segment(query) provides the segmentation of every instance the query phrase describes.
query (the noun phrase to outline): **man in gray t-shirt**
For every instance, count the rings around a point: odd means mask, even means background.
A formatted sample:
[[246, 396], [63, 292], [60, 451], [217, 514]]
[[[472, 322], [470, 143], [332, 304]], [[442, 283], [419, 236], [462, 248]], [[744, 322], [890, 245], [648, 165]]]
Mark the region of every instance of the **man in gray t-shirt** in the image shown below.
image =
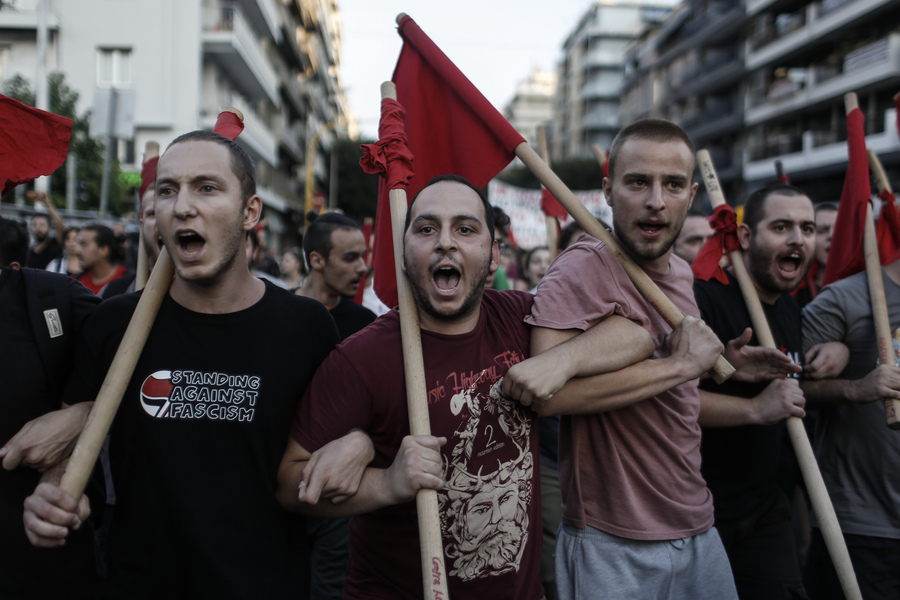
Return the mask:
[[[807, 351], [817, 344], [837, 341], [849, 348], [849, 361], [837, 380], [805, 381], [802, 386], [809, 406], [821, 409], [815, 439], [816, 456], [843, 532], [864, 598], [898, 598], [900, 591], [900, 511], [900, 432], [890, 430], [886, 425], [884, 405], [880, 400], [885, 397], [900, 398], [900, 367], [877, 366], [878, 355], [866, 273], [860, 273], [826, 286], [802, 312], [803, 349]], [[817, 529], [808, 563], [807, 588], [812, 598], [842, 598], [840, 588], [828, 573], [830, 562]], [[883, 268], [884, 283], [895, 356], [900, 357], [900, 260]]]

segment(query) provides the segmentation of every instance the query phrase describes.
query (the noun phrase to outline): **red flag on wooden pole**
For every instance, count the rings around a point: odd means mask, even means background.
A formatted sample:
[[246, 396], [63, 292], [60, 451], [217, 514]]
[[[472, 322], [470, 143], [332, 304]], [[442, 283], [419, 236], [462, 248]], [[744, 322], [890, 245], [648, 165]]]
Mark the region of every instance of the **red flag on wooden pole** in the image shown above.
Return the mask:
[[[483, 187], [513, 159], [515, 147], [525, 140], [427, 36], [408, 15], [400, 15], [398, 31], [404, 42], [392, 79], [397, 89], [397, 100], [406, 112], [405, 127], [409, 148], [415, 157], [415, 174], [409, 182], [407, 193], [410, 199], [434, 176], [451, 173], [465, 177], [478, 187]], [[378, 296], [388, 306], [397, 306], [396, 282], [394, 278], [387, 187], [382, 183], [376, 216], [374, 257], [375, 289]]]
[[849, 162], [827, 262], [822, 285], [827, 284], [864, 270], [865, 264], [863, 249], [863, 239], [867, 205], [871, 200], [871, 189], [869, 177], [868, 158], [865, 144], [864, 117], [858, 106], [847, 114], [848, 146]]
[[18, 185], [32, 180], [39, 176], [52, 174], [65, 161], [71, 136], [72, 120], [64, 117], [28, 106], [12, 98], [0, 94], [0, 185], [2, 189], [1, 195], [5, 195]]

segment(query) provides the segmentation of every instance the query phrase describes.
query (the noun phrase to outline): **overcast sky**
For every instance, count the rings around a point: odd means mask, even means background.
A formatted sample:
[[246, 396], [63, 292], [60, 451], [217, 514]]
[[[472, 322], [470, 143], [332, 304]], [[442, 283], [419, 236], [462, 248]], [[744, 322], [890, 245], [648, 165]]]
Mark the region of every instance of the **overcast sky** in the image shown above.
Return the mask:
[[339, 0], [343, 33], [341, 78], [350, 106], [357, 116], [362, 137], [376, 138], [380, 106], [380, 84], [390, 79], [401, 48], [401, 39], [396, 29], [395, 18], [401, 12], [407, 13], [499, 111], [511, 100], [518, 82], [527, 78], [533, 67], [553, 71], [561, 55], [562, 44], [577, 22], [592, 4], [592, 0], [456, 0], [439, 2], [430, 0]]

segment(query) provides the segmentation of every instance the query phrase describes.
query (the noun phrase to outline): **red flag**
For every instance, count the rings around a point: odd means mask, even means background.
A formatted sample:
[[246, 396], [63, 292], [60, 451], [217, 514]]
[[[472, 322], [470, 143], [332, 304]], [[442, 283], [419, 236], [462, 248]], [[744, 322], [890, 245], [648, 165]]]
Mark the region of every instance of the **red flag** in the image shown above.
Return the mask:
[[823, 286], [866, 269], [863, 247], [864, 229], [867, 203], [871, 202], [871, 189], [870, 185], [867, 150], [865, 145], [864, 118], [859, 108], [855, 108], [847, 116], [848, 144], [849, 162], [827, 262], [823, 280]]
[[556, 198], [546, 188], [542, 187], [541, 190], [541, 209], [546, 216], [554, 217], [558, 219], [564, 219], [568, 214]]
[[[409, 147], [415, 157], [415, 174], [407, 188], [409, 200], [434, 176], [451, 173], [465, 177], [478, 187], [483, 187], [513, 159], [515, 147], [525, 140], [407, 15], [401, 19], [398, 29], [404, 43], [392, 79], [396, 86], [399, 104], [406, 110], [405, 128]], [[397, 297], [387, 189], [382, 185], [377, 211], [374, 259], [376, 293], [387, 306], [397, 306]]]
[[876, 228], [876, 236], [881, 264], [886, 265], [891, 263], [900, 258], [900, 214], [893, 194], [886, 189], [881, 191], [878, 195], [883, 202]]
[[71, 119], [33, 108], [11, 98], [0, 95], [0, 184], [2, 188], [0, 195], [5, 195], [18, 185], [32, 180], [42, 175], [50, 175], [65, 161], [69, 146], [72, 124]]
[[736, 235], [737, 227], [737, 218], [734, 209], [726, 203], [714, 208], [714, 214], [707, 219], [716, 233], [706, 241], [691, 265], [695, 278], [707, 281], [714, 279], [726, 285], [730, 284], [728, 277], [719, 265], [723, 253], [729, 253], [740, 248], [740, 243]]
[[218, 116], [213, 131], [233, 141], [235, 141], [238, 136], [244, 129], [243, 116], [234, 109], [224, 109]]
[[146, 191], [155, 181], [157, 165], [159, 158], [157, 155], [143, 162], [141, 173], [141, 181], [139, 197], [142, 201]]

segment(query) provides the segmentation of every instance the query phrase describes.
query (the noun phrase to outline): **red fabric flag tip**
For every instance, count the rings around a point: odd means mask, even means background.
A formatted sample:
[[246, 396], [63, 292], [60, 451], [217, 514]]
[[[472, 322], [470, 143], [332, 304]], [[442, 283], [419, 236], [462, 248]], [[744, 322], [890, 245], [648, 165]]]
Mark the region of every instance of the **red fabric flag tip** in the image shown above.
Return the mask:
[[238, 136], [244, 129], [243, 116], [231, 109], [227, 109], [219, 113], [213, 132], [221, 135], [233, 141], [235, 141]]
[[72, 120], [52, 113], [33, 108], [6, 96], [0, 95], [0, 184], [2, 188], [0, 195], [6, 195], [18, 185], [32, 180], [39, 176], [51, 174], [65, 162], [71, 136]]
[[729, 253], [740, 248], [740, 243], [736, 235], [737, 227], [737, 218], [734, 209], [725, 203], [714, 209], [713, 215], [707, 219], [716, 232], [703, 246], [691, 266], [695, 278], [707, 281], [714, 279], [726, 285], [730, 284], [727, 275], [719, 265], [723, 253]]
[[823, 279], [823, 286], [866, 269], [863, 246], [866, 212], [866, 208], [871, 199], [871, 190], [869, 176], [868, 157], [865, 144], [864, 117], [858, 107], [847, 114], [848, 148], [848, 166]]
[[389, 98], [383, 98], [382, 103], [382, 110], [379, 128], [379, 141], [374, 144], [360, 146], [365, 155], [360, 159], [361, 168], [367, 173], [373, 173], [382, 174], [387, 183], [388, 189], [406, 188], [414, 175], [412, 163], [413, 155], [408, 148], [404, 122], [405, 111], [397, 101]]
[[567, 215], [567, 211], [551, 193], [548, 189], [542, 187], [540, 205], [542, 210], [546, 216], [553, 217], [560, 219], [564, 219]]
[[887, 265], [900, 258], [900, 211], [897, 206], [894, 195], [886, 189], [879, 191], [878, 196], [883, 202], [876, 228], [876, 236], [880, 260], [882, 265]]
[[157, 165], [160, 157], [156, 156], [149, 159], [143, 163], [141, 173], [140, 198], [142, 200], [146, 191], [155, 181]]
[[[404, 125], [409, 149], [415, 157], [415, 172], [407, 187], [408, 197], [412, 199], [430, 178], [444, 174], [456, 174], [464, 177], [481, 189], [515, 157], [515, 149], [524, 139], [427, 36], [409, 16], [400, 19], [398, 30], [404, 42], [392, 79], [397, 89], [397, 100], [406, 112]], [[397, 306], [397, 299], [393, 252], [387, 186], [381, 185], [375, 228], [375, 245], [373, 261], [375, 272], [375, 289], [379, 298], [388, 306]]]

